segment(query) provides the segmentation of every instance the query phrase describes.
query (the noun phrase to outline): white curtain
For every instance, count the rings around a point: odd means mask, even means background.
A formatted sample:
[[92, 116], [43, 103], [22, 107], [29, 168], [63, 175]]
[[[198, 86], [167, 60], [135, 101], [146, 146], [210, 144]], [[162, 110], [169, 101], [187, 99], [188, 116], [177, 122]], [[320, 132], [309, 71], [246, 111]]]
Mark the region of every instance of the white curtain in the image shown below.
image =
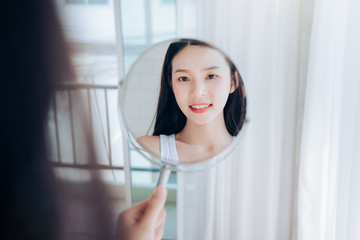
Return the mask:
[[242, 0], [238, 1], [224, 0], [178, 0], [178, 36], [183, 37], [196, 37], [213, 43], [225, 51], [238, 66], [244, 78], [248, 97], [248, 112], [249, 124], [238, 149], [227, 159], [216, 167], [199, 173], [181, 173], [178, 178], [178, 239], [315, 239], [359, 239], [360, 209], [360, 101], [359, 97], [360, 83], [360, 53], [359, 49], [360, 13], [357, 0], [295, 0]]
[[295, 162], [298, 125], [298, 117], [302, 113], [297, 106], [302, 93], [298, 88], [303, 89], [299, 75], [302, 46], [301, 36], [303, 27], [300, 21], [302, 13], [301, 2], [284, 0], [272, 1], [267, 0], [237, 1], [200, 0], [194, 1], [178, 0], [178, 36], [183, 37], [196, 37], [211, 42], [225, 51], [237, 65], [244, 78], [248, 99], [248, 115], [249, 123], [239, 148], [233, 155], [216, 167], [200, 173], [186, 174], [179, 174], [178, 191], [178, 239], [264, 239], [269, 240], [290, 239], [292, 232], [293, 206], [293, 190], [296, 186], [295, 176], [296, 168]]
[[315, 2], [309, 55], [304, 117], [301, 143], [298, 200], [298, 239], [306, 239], [327, 240], [340, 239], [351, 240], [360, 239], [360, 83], [360, 2], [356, 0], [319, 0]]

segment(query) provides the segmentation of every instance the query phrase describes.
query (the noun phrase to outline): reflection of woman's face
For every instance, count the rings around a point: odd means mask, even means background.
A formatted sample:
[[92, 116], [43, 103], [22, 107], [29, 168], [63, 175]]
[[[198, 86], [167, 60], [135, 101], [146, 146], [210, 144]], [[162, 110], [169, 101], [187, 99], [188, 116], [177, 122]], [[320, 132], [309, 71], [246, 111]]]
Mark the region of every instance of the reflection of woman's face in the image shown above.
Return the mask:
[[230, 69], [223, 55], [216, 50], [205, 46], [192, 46], [190, 45], [181, 50], [172, 60], [172, 87], [177, 103], [187, 119], [197, 124], [202, 125], [206, 124], [218, 117], [223, 115], [223, 109], [226, 103], [229, 94], [231, 90], [231, 82]]

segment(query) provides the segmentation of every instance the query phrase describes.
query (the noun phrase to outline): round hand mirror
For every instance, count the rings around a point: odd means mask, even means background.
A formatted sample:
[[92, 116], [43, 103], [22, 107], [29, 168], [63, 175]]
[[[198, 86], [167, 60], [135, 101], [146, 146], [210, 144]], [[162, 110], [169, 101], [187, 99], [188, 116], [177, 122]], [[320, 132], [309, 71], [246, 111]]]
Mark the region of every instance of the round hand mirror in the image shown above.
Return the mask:
[[194, 39], [172, 39], [154, 45], [142, 54], [133, 65], [124, 80], [120, 82], [119, 95], [120, 121], [128, 141], [135, 149], [153, 163], [174, 171], [194, 171], [210, 167], [222, 160], [233, 150], [238, 142], [241, 130], [245, 124], [246, 106], [246, 95], [242, 77], [239, 71], [229, 57], [216, 47], [206, 42]]

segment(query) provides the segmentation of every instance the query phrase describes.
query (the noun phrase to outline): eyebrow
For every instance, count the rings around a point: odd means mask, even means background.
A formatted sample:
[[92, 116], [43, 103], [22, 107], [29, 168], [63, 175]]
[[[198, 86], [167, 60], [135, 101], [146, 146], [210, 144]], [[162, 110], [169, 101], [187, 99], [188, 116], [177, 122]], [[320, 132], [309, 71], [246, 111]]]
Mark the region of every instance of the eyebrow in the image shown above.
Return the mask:
[[[221, 67], [217, 66], [212, 66], [204, 68], [201, 70], [206, 71], [215, 69], [219, 69]], [[189, 72], [189, 70], [185, 69], [178, 69], [173, 73], [182, 72]]]

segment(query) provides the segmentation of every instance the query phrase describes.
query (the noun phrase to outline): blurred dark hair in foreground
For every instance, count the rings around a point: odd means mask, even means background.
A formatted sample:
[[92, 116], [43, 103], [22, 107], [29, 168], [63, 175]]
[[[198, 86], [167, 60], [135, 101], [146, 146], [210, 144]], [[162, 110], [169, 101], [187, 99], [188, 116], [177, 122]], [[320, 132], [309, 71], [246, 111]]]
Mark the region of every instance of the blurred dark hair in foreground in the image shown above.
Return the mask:
[[[0, 60], [1, 58], [1, 135], [2, 139], [1, 150], [1, 212], [4, 223], [0, 239], [64, 239], [68, 238], [63, 230], [63, 219], [62, 214], [71, 203], [62, 201], [61, 197], [69, 188], [64, 188], [56, 178], [50, 165], [47, 138], [47, 119], [49, 107], [53, 98], [56, 84], [66, 81], [72, 81], [74, 77], [69, 61], [68, 50], [58, 18], [54, 1], [48, 0], [14, 1], [1, 1], [1, 15], [2, 30]], [[100, 239], [105, 239], [102, 233], [109, 234], [109, 213], [105, 200], [107, 196], [101, 183], [96, 176], [96, 172], [92, 172], [89, 184], [92, 190], [87, 202], [92, 210], [92, 217], [86, 224], [91, 225], [94, 232]], [[96, 163], [92, 136], [83, 125], [86, 138], [87, 154], [89, 163]]]

